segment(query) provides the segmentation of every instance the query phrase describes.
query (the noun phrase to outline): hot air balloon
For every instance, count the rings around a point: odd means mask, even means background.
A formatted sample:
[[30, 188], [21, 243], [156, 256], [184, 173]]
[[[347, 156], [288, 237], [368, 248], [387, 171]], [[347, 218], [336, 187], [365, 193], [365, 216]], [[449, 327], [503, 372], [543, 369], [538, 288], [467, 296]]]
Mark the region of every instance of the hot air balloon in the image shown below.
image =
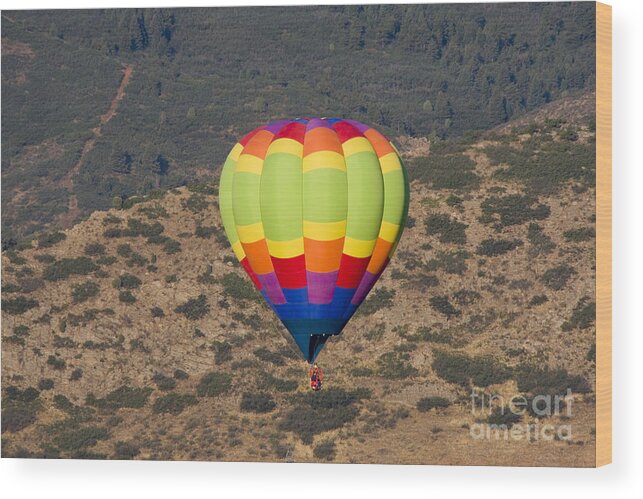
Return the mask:
[[353, 120], [330, 118], [300, 118], [274, 122], [256, 129], [242, 138], [229, 153], [221, 174], [219, 200], [222, 221], [233, 250], [240, 263], [272, 309], [293, 337], [307, 361], [312, 364], [329, 337], [339, 334], [365, 298], [387, 265], [400, 239], [408, 210], [409, 192], [407, 176], [398, 152], [391, 142], [373, 128]]

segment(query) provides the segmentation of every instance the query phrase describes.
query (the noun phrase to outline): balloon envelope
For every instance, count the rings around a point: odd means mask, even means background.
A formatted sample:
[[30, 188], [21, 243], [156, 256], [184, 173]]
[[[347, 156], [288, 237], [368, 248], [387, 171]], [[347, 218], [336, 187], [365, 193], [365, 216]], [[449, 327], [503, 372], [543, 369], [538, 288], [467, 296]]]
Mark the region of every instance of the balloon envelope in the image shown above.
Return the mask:
[[292, 336], [308, 361], [312, 362], [330, 336], [339, 334], [371, 289], [388, 263], [401, 236], [408, 209], [409, 192], [407, 176], [398, 152], [388, 139], [374, 129], [357, 121], [328, 118], [307, 118], [274, 122], [246, 134], [231, 150], [221, 173], [219, 205], [225, 230], [237, 258], [256, 286]]

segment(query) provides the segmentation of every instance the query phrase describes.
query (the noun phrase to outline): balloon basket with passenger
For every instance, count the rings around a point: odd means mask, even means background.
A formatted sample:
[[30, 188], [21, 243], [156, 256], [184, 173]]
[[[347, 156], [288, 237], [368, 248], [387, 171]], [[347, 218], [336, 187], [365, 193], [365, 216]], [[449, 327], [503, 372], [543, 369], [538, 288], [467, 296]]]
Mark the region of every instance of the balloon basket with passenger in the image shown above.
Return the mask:
[[311, 366], [309, 374], [310, 380], [310, 386], [312, 390], [316, 392], [322, 390], [322, 380], [323, 376], [321, 368], [315, 363]]

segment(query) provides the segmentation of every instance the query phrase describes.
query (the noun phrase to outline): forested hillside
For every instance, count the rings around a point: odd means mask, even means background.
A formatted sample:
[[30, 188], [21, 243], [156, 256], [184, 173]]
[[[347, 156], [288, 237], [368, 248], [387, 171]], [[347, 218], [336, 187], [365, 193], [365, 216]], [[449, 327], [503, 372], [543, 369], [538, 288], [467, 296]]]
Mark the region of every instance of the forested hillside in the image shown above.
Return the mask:
[[391, 136], [457, 136], [471, 130], [486, 130], [559, 98], [594, 87], [594, 8], [592, 3], [524, 4], [304, 7], [2, 12], [2, 104], [3, 248], [51, 225], [69, 226], [95, 209], [109, 208], [116, 197], [126, 197], [158, 187], [170, 187], [217, 175], [228, 149], [239, 135], [269, 120], [285, 116], [318, 115], [350, 117], [372, 124]]
[[[69, 230], [46, 233], [27, 248], [2, 253], [2, 457], [388, 463], [534, 466], [593, 466], [596, 446], [595, 383], [596, 376], [595, 123], [571, 120], [585, 111], [569, 101], [564, 108], [548, 109], [548, 118], [479, 139], [457, 138], [433, 146], [428, 156], [407, 159], [412, 195], [404, 235], [388, 269], [340, 336], [330, 339], [318, 359], [325, 376], [322, 392], [310, 392], [307, 365], [290, 337], [237, 263], [221, 226], [216, 185], [209, 183], [153, 192], [107, 212], [96, 212]], [[502, 404], [516, 393], [533, 403], [537, 398], [573, 393], [563, 404], [571, 410], [562, 414], [512, 413]], [[547, 439], [535, 430], [518, 438], [477, 438], [471, 429], [483, 424], [506, 424], [510, 429], [570, 426], [568, 437]], [[493, 396], [493, 411], [472, 408], [473, 390]]]

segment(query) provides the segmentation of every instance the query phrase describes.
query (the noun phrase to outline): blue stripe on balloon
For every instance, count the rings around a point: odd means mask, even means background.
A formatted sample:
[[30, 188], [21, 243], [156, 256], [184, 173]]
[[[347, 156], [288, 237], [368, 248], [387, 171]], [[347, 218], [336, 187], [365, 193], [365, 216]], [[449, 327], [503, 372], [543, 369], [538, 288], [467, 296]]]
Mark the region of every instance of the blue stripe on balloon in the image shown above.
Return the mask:
[[350, 302], [355, 292], [355, 288], [346, 288], [336, 287], [332, 302], [328, 304], [309, 304], [305, 298], [306, 288], [292, 289], [282, 289], [288, 302], [284, 304], [271, 305], [276, 314], [282, 321], [293, 319], [330, 319], [347, 320], [352, 316], [357, 307], [351, 304]]
[[284, 304], [276, 305], [274, 307], [275, 312], [279, 318], [283, 321], [290, 319], [308, 319], [308, 311], [309, 305], [305, 302], [303, 303], [288, 303]]
[[359, 306], [351, 303], [350, 302], [344, 310], [343, 318], [348, 321], [354, 314]]
[[292, 289], [282, 288], [285, 297], [288, 304], [295, 303], [308, 303], [308, 292], [306, 287], [302, 288], [296, 288]]

